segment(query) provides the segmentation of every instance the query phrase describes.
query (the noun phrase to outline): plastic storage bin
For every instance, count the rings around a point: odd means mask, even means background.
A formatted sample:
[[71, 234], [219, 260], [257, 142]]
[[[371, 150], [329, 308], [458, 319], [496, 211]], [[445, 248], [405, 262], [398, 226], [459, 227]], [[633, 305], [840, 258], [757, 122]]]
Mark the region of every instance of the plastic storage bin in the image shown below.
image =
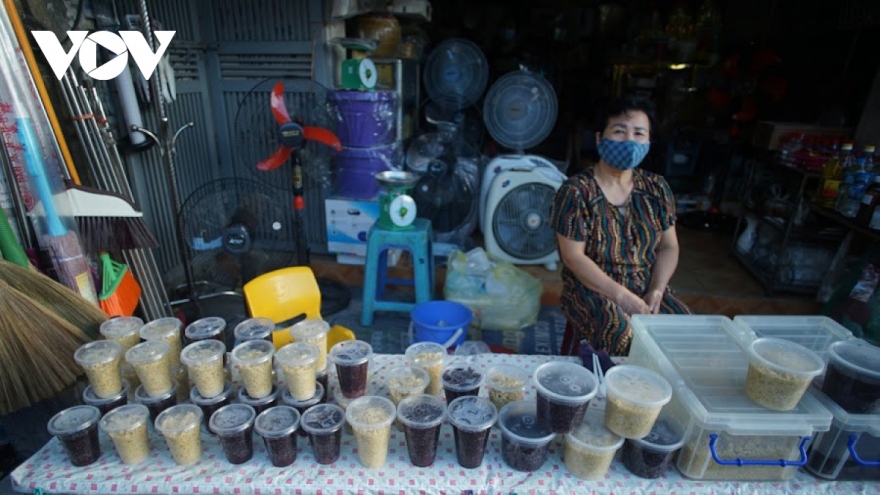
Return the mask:
[[734, 318], [733, 323], [748, 331], [753, 332], [755, 336], [745, 335], [747, 339], [770, 337], [786, 340], [799, 344], [809, 349], [817, 354], [828, 362], [828, 347], [835, 341], [853, 339], [853, 333], [830, 318], [823, 316], [796, 316], [768, 315], [746, 316], [741, 315]]
[[[688, 478], [701, 479], [758, 481], [786, 480], [793, 477], [798, 467], [806, 463], [805, 449], [816, 432], [829, 431], [832, 416], [812, 395], [804, 396], [793, 410], [785, 412], [772, 411], [755, 404], [746, 396], [744, 387], [749, 359], [745, 348], [742, 328], [723, 316], [671, 315], [635, 315], [632, 319], [634, 338], [628, 363], [652, 369], [668, 379], [673, 388], [673, 400], [663, 408], [683, 425], [687, 434], [677, 462], [678, 469]], [[742, 460], [743, 466], [736, 465], [738, 458]], [[785, 465], [780, 465], [780, 459], [785, 460]]]
[[[833, 420], [829, 431], [817, 434], [811, 445], [806, 469], [813, 474], [826, 479], [854, 481], [880, 481], [880, 414], [850, 414], [819, 390], [811, 389], [807, 394], [813, 394], [818, 401], [832, 413]], [[849, 446], [851, 436], [855, 436], [855, 444]], [[851, 455], [854, 450], [856, 456]]]

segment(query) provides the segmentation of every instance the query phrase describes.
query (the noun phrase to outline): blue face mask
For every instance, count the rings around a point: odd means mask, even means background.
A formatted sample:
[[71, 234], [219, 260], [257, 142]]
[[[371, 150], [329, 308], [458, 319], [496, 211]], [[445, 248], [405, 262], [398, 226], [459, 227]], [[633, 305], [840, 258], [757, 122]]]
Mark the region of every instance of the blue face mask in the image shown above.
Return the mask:
[[605, 138], [602, 138], [598, 145], [598, 151], [600, 158], [612, 167], [621, 170], [629, 170], [638, 166], [643, 160], [647, 154], [650, 148], [650, 143], [639, 143], [631, 140], [625, 141], [618, 141]]

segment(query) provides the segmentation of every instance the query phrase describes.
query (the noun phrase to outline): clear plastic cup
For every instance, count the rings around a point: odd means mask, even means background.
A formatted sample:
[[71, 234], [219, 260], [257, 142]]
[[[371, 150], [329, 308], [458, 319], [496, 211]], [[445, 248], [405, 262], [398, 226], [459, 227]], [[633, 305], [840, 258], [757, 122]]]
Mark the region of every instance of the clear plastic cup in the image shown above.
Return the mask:
[[486, 398], [474, 396], [464, 396], [456, 399], [449, 404], [447, 414], [453, 429], [458, 464], [465, 468], [475, 468], [481, 465], [484, 457], [490, 432], [498, 417], [498, 410], [492, 402]]
[[139, 330], [143, 327], [144, 323], [141, 318], [133, 316], [124, 316], [110, 319], [102, 323], [99, 328], [99, 332], [108, 340], [119, 342], [123, 347], [123, 353], [140, 342]]
[[580, 364], [558, 361], [551, 361], [541, 365], [535, 370], [534, 379], [537, 391], [537, 421], [554, 433], [568, 433], [578, 426], [582, 421], [590, 401], [598, 393], [598, 381], [592, 373]]
[[638, 366], [621, 364], [613, 367], [605, 374], [606, 391], [605, 425], [614, 433], [624, 438], [642, 438], [648, 435], [663, 406], [671, 400], [672, 388], [667, 380], [655, 372]]
[[[341, 391], [338, 388], [334, 390], [333, 395], [334, 403], [336, 404], [345, 412], [352, 401], [356, 399], [352, 398], [348, 398], [343, 395]], [[346, 434], [353, 435], [353, 431], [350, 424], [346, 421], [343, 421], [344, 425], [343, 429]], [[370, 389], [368, 388], [365, 395], [374, 395]]]
[[547, 458], [551, 441], [557, 436], [549, 427], [538, 422], [536, 402], [530, 401], [518, 401], [507, 404], [499, 413], [498, 424], [502, 434], [502, 458], [506, 464], [515, 470], [529, 472], [537, 470], [543, 465]]
[[125, 361], [120, 366], [121, 375], [124, 382], [128, 382], [128, 393], [129, 401], [133, 401], [135, 391], [141, 384], [140, 379], [134, 367]]
[[309, 437], [313, 453], [318, 464], [327, 465], [335, 462], [340, 458], [342, 427], [345, 422], [345, 413], [341, 407], [333, 404], [318, 404], [306, 410], [301, 417], [301, 430], [304, 430]]
[[326, 368], [328, 352], [327, 343], [327, 338], [330, 328], [329, 323], [320, 319], [306, 319], [290, 327], [289, 332], [294, 341], [299, 342], [307, 342], [315, 345], [320, 349], [320, 354], [316, 364], [316, 369], [320, 370]]
[[99, 424], [102, 430], [106, 432], [111, 439], [120, 458], [124, 464], [137, 464], [142, 462], [149, 456], [150, 446], [147, 431], [147, 426], [149, 422], [149, 410], [141, 404], [132, 404], [116, 408], [102, 417]]
[[52, 417], [47, 425], [49, 433], [58, 438], [64, 448], [68, 458], [72, 465], [79, 467], [88, 465], [98, 460], [101, 454], [98, 430], [98, 422], [100, 418], [100, 412], [96, 407], [87, 405], [79, 405], [63, 410]]
[[489, 399], [495, 406], [499, 410], [509, 403], [523, 400], [526, 387], [529, 383], [529, 375], [527, 371], [520, 366], [503, 364], [491, 367], [486, 373], [485, 384], [487, 388]]
[[200, 461], [202, 451], [200, 426], [203, 420], [203, 413], [198, 406], [190, 404], [174, 405], [162, 412], [155, 420], [154, 427], [164, 438], [170, 450], [173, 459], [177, 465], [188, 465]]
[[287, 387], [292, 397], [299, 401], [306, 400], [314, 396], [316, 384], [316, 364], [321, 352], [316, 345], [306, 342], [295, 342], [286, 345], [277, 351], [275, 358], [278, 365], [283, 373]]
[[182, 322], [178, 319], [174, 317], [164, 317], [152, 321], [144, 325], [139, 331], [140, 338], [146, 341], [152, 341], [163, 340], [169, 344], [169, 352], [166, 359], [166, 363], [170, 371], [176, 369], [180, 364], [179, 356], [182, 349]]
[[594, 409], [586, 414], [580, 424], [570, 433], [566, 434], [565, 441], [564, 462], [569, 471], [575, 476], [582, 479], [594, 480], [603, 478], [608, 470], [616, 452], [624, 442], [623, 438], [615, 434], [605, 426], [602, 411]]
[[253, 456], [253, 432], [256, 415], [254, 408], [246, 404], [237, 403], [225, 406], [213, 413], [209, 420], [209, 429], [218, 436], [225, 455], [228, 461], [233, 464], [241, 464], [250, 460]]
[[172, 387], [163, 394], [156, 396], [149, 395], [146, 391], [143, 385], [139, 386], [136, 390], [134, 396], [134, 401], [147, 407], [150, 413], [151, 421], [155, 422], [161, 412], [173, 406], [177, 405], [177, 385], [176, 381], [172, 380]]
[[119, 342], [108, 340], [98, 340], [80, 346], [74, 353], [74, 358], [78, 365], [84, 370], [95, 395], [100, 398], [108, 398], [117, 396], [122, 389], [122, 380], [120, 367], [123, 353], [123, 346]]
[[430, 381], [430, 376], [426, 371], [418, 367], [412, 366], [401, 366], [390, 369], [386, 375], [386, 379], [391, 400], [397, 406], [407, 397], [424, 394]]
[[623, 445], [621, 459], [624, 466], [633, 474], [641, 478], [652, 479], [662, 476], [672, 461], [676, 453], [684, 443], [684, 427], [670, 414], [662, 411], [654, 424], [649, 435], [641, 439], [626, 439]]
[[[310, 408], [320, 403], [324, 400], [325, 390], [320, 383], [316, 383], [316, 390], [314, 396], [304, 401], [299, 401], [293, 398], [288, 389], [283, 389], [280, 394], [281, 403], [295, 408], [302, 415]], [[300, 436], [307, 436], [307, 431], [301, 428], [297, 431]]]
[[243, 321], [236, 326], [233, 331], [236, 345], [242, 342], [253, 340], [265, 340], [273, 343], [273, 334], [275, 327], [274, 322], [268, 318], [251, 318]]
[[880, 412], [880, 348], [861, 340], [847, 340], [833, 343], [829, 348], [829, 359], [828, 368], [822, 384], [822, 391], [831, 399], [849, 413], [854, 414], [874, 414]]
[[208, 422], [212, 414], [219, 409], [232, 403], [233, 390], [231, 382], [227, 381], [224, 385], [222, 392], [216, 396], [210, 397], [205, 397], [201, 395], [197, 387], [192, 387], [190, 393], [190, 402], [199, 407], [203, 411], [204, 425], [208, 432], [212, 433], [208, 427]]
[[237, 366], [248, 395], [253, 398], [260, 398], [270, 394], [273, 388], [272, 370], [275, 349], [273, 344], [267, 341], [255, 340], [242, 343], [233, 349], [232, 356], [234, 361]]
[[199, 341], [210, 339], [223, 343], [225, 349], [226, 341], [225, 331], [227, 324], [226, 320], [221, 317], [212, 316], [199, 319], [191, 323], [185, 328], [184, 333], [185, 342], [189, 344]]
[[[320, 384], [323, 388], [326, 391], [330, 390], [329, 381], [330, 368], [329, 366], [321, 370], [316, 370], [316, 382]], [[328, 400], [327, 394], [325, 393], [322, 399], [321, 403], [326, 403]]]
[[413, 466], [420, 467], [426, 467], [433, 464], [436, 456], [441, 427], [446, 415], [446, 405], [441, 398], [427, 394], [420, 394], [403, 398], [397, 408], [397, 419], [402, 424], [410, 460]]
[[282, 389], [276, 386], [274, 386], [269, 394], [259, 398], [250, 397], [245, 388], [239, 388], [237, 396], [237, 401], [240, 403], [246, 404], [254, 408], [257, 414], [259, 414], [268, 409], [276, 406]]
[[126, 361], [133, 366], [145, 391], [148, 395], [157, 397], [165, 395], [171, 388], [172, 384], [171, 370], [167, 365], [167, 356], [170, 350], [169, 344], [163, 340], [143, 342], [129, 349], [125, 355]]
[[182, 403], [189, 399], [191, 388], [191, 380], [186, 366], [182, 365], [172, 371], [172, 378], [177, 384], [176, 394], [178, 403]]
[[353, 400], [346, 410], [346, 419], [351, 425], [358, 449], [358, 453], [361, 464], [367, 468], [376, 468], [384, 466], [386, 462], [390, 432], [390, 427], [396, 416], [396, 409], [393, 403], [387, 398], [376, 396], [364, 396]]
[[369, 362], [372, 356], [372, 347], [368, 343], [358, 340], [349, 340], [336, 343], [329, 353], [328, 358], [336, 367], [339, 386], [345, 396], [351, 398], [357, 398], [363, 396], [366, 388]]
[[129, 389], [129, 383], [123, 379], [122, 385], [122, 389], [116, 396], [105, 398], [101, 398], [95, 395], [91, 385], [86, 386], [82, 394], [82, 399], [85, 404], [97, 407], [103, 416], [112, 410], [128, 403]]
[[447, 349], [440, 344], [432, 342], [421, 342], [409, 346], [405, 352], [405, 356], [411, 365], [424, 369], [429, 374], [430, 382], [425, 392], [432, 395], [440, 395], [443, 390], [443, 386], [441, 376], [447, 354]]
[[188, 370], [190, 378], [198, 389], [200, 394], [205, 397], [212, 397], [221, 393], [226, 382], [223, 367], [223, 360], [226, 350], [225, 344], [213, 339], [197, 341], [185, 347], [181, 353], [181, 360]]
[[297, 436], [296, 432], [299, 428], [301, 417], [300, 413], [293, 407], [281, 405], [264, 411], [256, 417], [254, 429], [263, 439], [273, 466], [280, 467], [288, 466], [295, 462], [297, 455]]
[[457, 398], [463, 396], [478, 396], [483, 379], [483, 374], [467, 363], [447, 366], [443, 371], [441, 377], [447, 403], [450, 403]]
[[750, 361], [745, 385], [746, 395], [754, 402], [766, 408], [777, 411], [789, 411], [795, 408], [813, 379], [825, 370], [825, 363], [819, 355], [802, 345], [786, 340], [775, 338], [760, 338], [752, 341], [748, 348]]

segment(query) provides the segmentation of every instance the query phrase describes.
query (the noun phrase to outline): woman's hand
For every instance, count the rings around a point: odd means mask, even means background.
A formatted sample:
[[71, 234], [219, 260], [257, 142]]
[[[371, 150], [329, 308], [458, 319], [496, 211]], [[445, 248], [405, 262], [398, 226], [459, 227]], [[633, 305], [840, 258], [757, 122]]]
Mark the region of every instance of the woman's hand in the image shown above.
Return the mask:
[[647, 303], [632, 292], [624, 289], [615, 301], [627, 313], [631, 315], [634, 314], [648, 314], [651, 312], [650, 307]]
[[659, 290], [649, 290], [644, 297], [644, 301], [648, 307], [651, 314], [659, 314], [661, 304], [663, 297], [663, 291]]

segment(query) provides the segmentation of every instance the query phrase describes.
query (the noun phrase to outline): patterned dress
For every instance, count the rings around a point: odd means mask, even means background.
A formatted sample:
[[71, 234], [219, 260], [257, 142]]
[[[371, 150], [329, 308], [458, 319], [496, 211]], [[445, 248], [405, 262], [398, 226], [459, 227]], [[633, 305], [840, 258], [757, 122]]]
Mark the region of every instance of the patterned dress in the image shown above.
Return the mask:
[[[647, 292], [656, 258], [655, 253], [663, 232], [674, 225], [676, 220], [673, 195], [667, 183], [661, 176], [639, 169], [633, 171], [633, 190], [626, 203], [618, 207], [607, 201], [595, 178], [593, 167], [566, 180], [557, 192], [551, 210], [551, 223], [556, 232], [567, 238], [585, 243], [585, 253], [611, 278], [642, 298]], [[562, 269], [563, 289], [561, 299], [562, 311], [580, 338], [585, 338], [596, 349], [604, 349], [613, 354], [627, 355], [632, 338], [628, 314], [616, 303], [584, 286], [567, 266]], [[690, 310], [667, 288], [661, 304], [660, 313], [689, 314]]]

